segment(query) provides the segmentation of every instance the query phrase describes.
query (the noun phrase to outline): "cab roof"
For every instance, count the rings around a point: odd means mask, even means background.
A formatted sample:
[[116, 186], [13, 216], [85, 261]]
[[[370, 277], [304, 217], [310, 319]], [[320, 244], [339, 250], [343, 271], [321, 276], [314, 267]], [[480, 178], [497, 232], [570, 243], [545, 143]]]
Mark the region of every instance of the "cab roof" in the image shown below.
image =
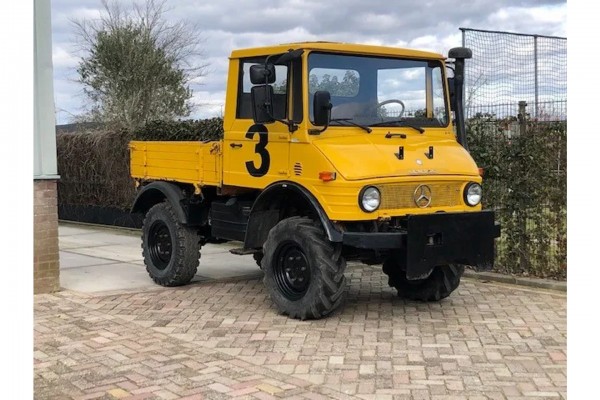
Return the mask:
[[382, 46], [367, 45], [336, 42], [299, 42], [284, 44], [235, 50], [231, 54], [231, 58], [241, 58], [283, 53], [289, 50], [304, 49], [339, 53], [362, 54], [386, 56], [395, 56], [425, 59], [446, 59], [442, 54], [410, 49]]

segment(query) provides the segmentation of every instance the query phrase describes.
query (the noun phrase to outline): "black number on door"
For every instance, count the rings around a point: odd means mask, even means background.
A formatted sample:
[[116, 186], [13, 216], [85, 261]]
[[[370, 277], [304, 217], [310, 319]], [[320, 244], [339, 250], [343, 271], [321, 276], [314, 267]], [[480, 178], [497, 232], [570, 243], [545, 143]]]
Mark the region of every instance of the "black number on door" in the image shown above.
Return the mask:
[[255, 153], [259, 154], [261, 158], [260, 166], [256, 167], [253, 161], [247, 161], [245, 164], [250, 175], [256, 177], [262, 177], [268, 172], [270, 165], [270, 155], [266, 147], [268, 143], [268, 130], [263, 124], [256, 124], [251, 126], [245, 136], [248, 139], [252, 140], [255, 134], [259, 133], [259, 141], [255, 145]]

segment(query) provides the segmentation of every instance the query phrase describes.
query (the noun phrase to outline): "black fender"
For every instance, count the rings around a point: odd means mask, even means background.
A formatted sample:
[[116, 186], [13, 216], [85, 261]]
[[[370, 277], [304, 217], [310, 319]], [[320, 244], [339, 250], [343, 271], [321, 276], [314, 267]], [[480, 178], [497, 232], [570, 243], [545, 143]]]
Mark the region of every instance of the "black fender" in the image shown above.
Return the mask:
[[188, 224], [188, 217], [181, 202], [186, 198], [181, 188], [172, 183], [161, 181], [156, 181], [142, 187], [138, 193], [131, 209], [131, 213], [146, 213], [152, 206], [165, 200], [166, 199], [173, 207], [179, 221], [183, 224]]
[[265, 188], [256, 199], [249, 216], [245, 237], [245, 248], [261, 248], [271, 228], [275, 226], [280, 220], [279, 210], [274, 210], [270, 207], [274, 199], [284, 193], [291, 193], [301, 198], [314, 212], [319, 218], [329, 240], [333, 242], [342, 242], [343, 236], [341, 232], [336, 229], [315, 197], [307, 189], [296, 183], [288, 181], [282, 181], [270, 185]]

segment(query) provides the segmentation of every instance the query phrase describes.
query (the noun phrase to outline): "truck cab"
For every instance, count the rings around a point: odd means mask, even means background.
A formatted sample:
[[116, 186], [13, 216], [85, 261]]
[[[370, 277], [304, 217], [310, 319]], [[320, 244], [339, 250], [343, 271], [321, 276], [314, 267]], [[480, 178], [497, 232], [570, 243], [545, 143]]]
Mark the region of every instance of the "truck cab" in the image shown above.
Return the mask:
[[[150, 227], [157, 220], [150, 217], [143, 230], [144, 255], [150, 275], [160, 284], [184, 284], [186, 279], [155, 279], [158, 271], [187, 268], [183, 264], [196, 265], [201, 244], [213, 238], [242, 241], [238, 254], [254, 254], [265, 275], [265, 282], [273, 302], [281, 312], [300, 319], [324, 317], [340, 306], [345, 295], [344, 272], [347, 260], [357, 260], [370, 264], [382, 264], [390, 284], [404, 297], [426, 301], [441, 300], [457, 288], [465, 265], [487, 270], [493, 266], [494, 240], [501, 233], [492, 211], [481, 210], [481, 177], [477, 166], [466, 148], [462, 103], [462, 80], [465, 59], [471, 57], [468, 49], [458, 48], [450, 50], [451, 64], [440, 54], [414, 50], [340, 43], [315, 42], [289, 44], [233, 51], [230, 57], [222, 142], [187, 143], [189, 151], [201, 155], [185, 167], [198, 172], [184, 175], [182, 169], [152, 169], [149, 160], [171, 151], [170, 159], [178, 159], [172, 143], [154, 143], [156, 155], [149, 156], [149, 143], [132, 143], [132, 174], [141, 190], [132, 210], [148, 215], [155, 206], [167, 204], [174, 219], [159, 232]], [[199, 244], [179, 261], [175, 260], [178, 232], [185, 232], [186, 242]], [[163, 270], [156, 268], [156, 261], [162, 261]]]

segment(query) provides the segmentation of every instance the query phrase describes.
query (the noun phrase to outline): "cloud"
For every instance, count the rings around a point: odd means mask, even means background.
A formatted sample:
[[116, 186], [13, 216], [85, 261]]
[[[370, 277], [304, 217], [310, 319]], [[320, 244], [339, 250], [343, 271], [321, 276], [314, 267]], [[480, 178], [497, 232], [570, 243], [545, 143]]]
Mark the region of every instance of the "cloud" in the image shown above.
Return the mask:
[[225, 104], [224, 100], [225, 96], [225, 91], [221, 91], [212, 93], [205, 91], [200, 91], [195, 93], [192, 98], [192, 102], [194, 105], [194, 118], [208, 118], [216, 116], [223, 116]]
[[75, 68], [78, 62], [78, 58], [72, 54], [68, 52], [60, 45], [55, 45], [53, 49], [52, 59], [54, 68]]
[[[527, 7], [509, 7], [498, 11], [489, 15], [487, 19], [488, 23], [494, 26], [504, 26], [503, 30], [532, 34], [541, 34], [553, 36], [566, 36], [566, 28], [567, 10], [566, 3], [554, 6], [542, 6], [526, 8]], [[528, 25], [524, 25], [523, 21], [528, 21]]]
[[[445, 54], [452, 47], [460, 46], [463, 41], [459, 27], [566, 36], [566, 0], [480, 0], [460, 3], [453, 0], [404, 0], [400, 2], [385, 0], [328, 0], [272, 0], [264, 4], [250, 1], [222, 0], [215, 2], [199, 2], [195, 0], [169, 0], [166, 4], [168, 9], [167, 17], [172, 21], [185, 20], [196, 25], [204, 39], [205, 61], [211, 63], [205, 76], [193, 82], [194, 102], [200, 104], [196, 116], [207, 116], [211, 113], [219, 113], [224, 103], [229, 54], [235, 49], [281, 43], [321, 40], [415, 48]], [[52, 0], [55, 86], [61, 90], [56, 97], [57, 106], [69, 110], [80, 109], [81, 98], [70, 94], [75, 85], [61, 85], [56, 82], [73, 78], [78, 57], [73, 51], [73, 27], [70, 21], [74, 19], [97, 18], [102, 10], [101, 0]]]

